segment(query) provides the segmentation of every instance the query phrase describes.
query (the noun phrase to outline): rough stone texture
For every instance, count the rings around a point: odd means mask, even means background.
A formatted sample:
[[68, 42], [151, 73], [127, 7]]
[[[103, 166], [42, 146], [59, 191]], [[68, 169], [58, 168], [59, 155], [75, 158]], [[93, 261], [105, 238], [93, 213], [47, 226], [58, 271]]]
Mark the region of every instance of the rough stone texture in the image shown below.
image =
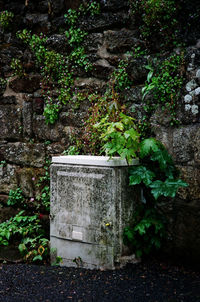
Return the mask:
[[19, 168], [17, 171], [17, 175], [19, 187], [21, 188], [25, 197], [33, 197], [34, 195], [34, 183], [33, 179], [35, 178], [35, 173], [34, 169], [29, 167], [30, 168]]
[[128, 17], [127, 13], [123, 12], [112, 13], [114, 14], [104, 13], [100, 14], [100, 15], [88, 17], [84, 19], [80, 20], [80, 24], [81, 28], [90, 32], [100, 32], [107, 29], [112, 28], [116, 28], [123, 27], [126, 25], [127, 25], [129, 17]]
[[47, 125], [45, 121], [45, 119], [43, 115], [33, 116], [33, 133], [37, 140], [44, 141], [49, 140], [54, 142], [55, 141], [60, 141], [63, 137], [67, 135], [67, 133], [66, 133], [63, 125], [59, 123], [57, 123], [54, 125]]
[[[7, 220], [16, 215], [18, 211], [15, 209], [11, 207], [5, 207], [1, 206], [1, 203], [0, 206], [0, 223], [1, 223]], [[2, 250], [2, 247], [1, 248]]]
[[23, 107], [22, 113], [23, 119], [23, 136], [28, 138], [31, 139], [32, 135], [32, 104], [29, 102], [24, 102]]
[[0, 153], [4, 154], [4, 158], [8, 161], [18, 165], [24, 165], [36, 167], [43, 167], [45, 160], [45, 151], [44, 144], [39, 143], [35, 144], [30, 143], [26, 143], [16, 142], [18, 143], [14, 143], [0, 144]]
[[174, 157], [177, 162], [186, 162], [191, 161], [194, 157], [194, 146], [193, 141], [194, 143], [194, 138], [199, 127], [198, 125], [193, 125], [195, 126], [183, 127], [179, 129], [175, 129], [173, 133], [173, 151]]
[[129, 222], [135, 207], [139, 199], [140, 193], [134, 188], [127, 185], [128, 172], [127, 167], [102, 167], [62, 164], [54, 164], [51, 167], [51, 227], [50, 231], [51, 241], [51, 247], [56, 249], [57, 255], [62, 257], [64, 266], [76, 266], [74, 259], [79, 259], [83, 267], [92, 269], [97, 268], [108, 269], [112, 269], [120, 264], [120, 257], [123, 256], [124, 251], [122, 239], [122, 233], [123, 229]]
[[194, 138], [194, 153], [195, 151], [194, 157], [197, 164], [200, 165], [200, 127], [198, 127], [196, 134]]
[[6, 165], [1, 165], [0, 168], [0, 193], [3, 193], [8, 194], [11, 189], [16, 189], [18, 183], [17, 181], [16, 170], [16, 166], [8, 164]]
[[20, 92], [31, 93], [40, 88], [40, 76], [34, 75], [31, 76], [23, 78], [16, 78], [9, 82], [9, 86], [16, 92]]
[[21, 120], [21, 112], [20, 108], [15, 106], [9, 105], [1, 105], [1, 101], [0, 104], [0, 118], [1, 122], [0, 139], [20, 139], [21, 137], [21, 131], [22, 127]]
[[[189, 185], [187, 188], [183, 188], [179, 189], [178, 196], [187, 202], [190, 202], [199, 200], [200, 192], [200, 167], [188, 166], [178, 166], [179, 169], [183, 178]], [[197, 201], [197, 206], [199, 205]]]
[[112, 30], [106, 31], [104, 33], [104, 38], [106, 46], [108, 51], [112, 53], [124, 53], [130, 49], [130, 47], [136, 48], [135, 47], [141, 46], [142, 43], [143, 42], [138, 39], [137, 38], [137, 31], [133, 31], [123, 28], [122, 30], [118, 31], [110, 31]]

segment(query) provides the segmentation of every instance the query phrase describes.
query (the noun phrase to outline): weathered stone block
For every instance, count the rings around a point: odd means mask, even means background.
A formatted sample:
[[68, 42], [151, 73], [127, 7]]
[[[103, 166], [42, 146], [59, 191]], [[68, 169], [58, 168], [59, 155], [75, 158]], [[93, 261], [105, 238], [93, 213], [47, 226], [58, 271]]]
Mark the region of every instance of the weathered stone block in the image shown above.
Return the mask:
[[104, 34], [105, 44], [107, 48], [108, 51], [112, 53], [124, 53], [129, 50], [142, 45], [140, 44], [143, 44], [142, 41], [137, 38], [138, 34], [137, 31], [132, 31], [124, 28], [121, 30], [115, 31], [111, 30], [105, 31]]
[[140, 195], [135, 188], [128, 186], [128, 168], [125, 161], [120, 160], [119, 158], [108, 161], [109, 157], [85, 156], [63, 156], [59, 157], [53, 157], [53, 163], [51, 167], [51, 221], [50, 226], [51, 247], [56, 249], [57, 255], [62, 257], [64, 266], [76, 266], [76, 260], [85, 268], [95, 268], [112, 269], [121, 264], [119, 259], [123, 256], [124, 250], [122, 235], [124, 227], [130, 222], [134, 210]]
[[119, 10], [125, 7], [128, 7], [129, 5], [129, 1], [127, 0], [108, 0], [106, 1], [102, 0], [100, 1], [102, 9], [113, 10], [111, 11]]
[[195, 155], [194, 153], [195, 160], [197, 164], [200, 164], [200, 128], [199, 126], [195, 136], [194, 141], [194, 145]]
[[47, 125], [45, 121], [45, 117], [42, 115], [35, 116], [33, 118], [33, 132], [35, 136], [38, 140], [45, 141], [45, 140], [56, 141], [60, 141], [65, 134], [64, 130], [64, 126], [58, 122], [57, 122], [53, 125]]
[[9, 86], [16, 92], [18, 93], [19, 92], [31, 93], [40, 88], [40, 76], [36, 75], [31, 75], [33, 76], [28, 76], [24, 78], [15, 78], [11, 81], [9, 82]]
[[193, 159], [194, 157], [194, 139], [196, 132], [198, 128], [196, 125], [191, 125], [191, 126], [179, 128], [174, 130], [173, 137], [173, 151], [174, 157], [177, 162], [187, 162]]
[[83, 43], [83, 47], [84, 46], [87, 53], [90, 53], [97, 52], [100, 46], [101, 44], [102, 46], [103, 40], [103, 34], [99, 33], [90, 33], [87, 37]]
[[0, 125], [1, 123], [0, 138], [3, 139], [19, 139], [21, 136], [21, 131], [22, 127], [21, 120], [21, 109], [11, 105], [0, 105]]
[[22, 190], [25, 197], [33, 197], [34, 195], [34, 181], [31, 179], [35, 178], [34, 168], [20, 168], [17, 170], [17, 174], [19, 186]]
[[23, 105], [22, 113], [23, 119], [23, 133], [24, 137], [31, 138], [32, 132], [32, 104], [29, 102], [24, 102]]
[[181, 178], [189, 184], [189, 186], [185, 188], [180, 188], [178, 191], [178, 197], [185, 200], [186, 201], [199, 200], [200, 198], [200, 168], [196, 168], [193, 166], [183, 166], [185, 167], [178, 166], [179, 169], [181, 173]]
[[[7, 220], [16, 215], [18, 211], [15, 209], [11, 207], [2, 207], [0, 204], [0, 223], [1, 223]], [[2, 249], [2, 246], [1, 247]]]
[[66, 149], [66, 146], [64, 146], [59, 143], [53, 143], [48, 145], [47, 144], [46, 151], [47, 155], [53, 156], [62, 154], [65, 149]]
[[128, 74], [130, 74], [133, 82], [135, 83], [133, 84], [142, 84], [144, 83], [146, 79], [148, 74], [148, 70], [144, 66], [148, 64], [147, 60], [148, 59], [144, 57], [140, 57], [136, 59], [130, 59], [128, 64], [127, 69]]
[[129, 20], [129, 16], [125, 12], [107, 13], [107, 12], [99, 15], [86, 17], [81, 19], [80, 20], [80, 27], [89, 32], [97, 32], [111, 28], [118, 27], [122, 26], [120, 27], [126, 26]]
[[16, 171], [16, 167], [12, 165], [8, 164], [4, 165], [1, 165], [0, 168], [0, 192], [8, 194], [11, 189], [16, 189], [18, 183], [17, 180]]
[[34, 144], [30, 143], [26, 143], [16, 142], [18, 143], [14, 143], [0, 144], [0, 153], [2, 153], [3, 154], [5, 159], [15, 164], [31, 166], [36, 167], [43, 167], [43, 166], [45, 162], [45, 148], [44, 144], [38, 143]]

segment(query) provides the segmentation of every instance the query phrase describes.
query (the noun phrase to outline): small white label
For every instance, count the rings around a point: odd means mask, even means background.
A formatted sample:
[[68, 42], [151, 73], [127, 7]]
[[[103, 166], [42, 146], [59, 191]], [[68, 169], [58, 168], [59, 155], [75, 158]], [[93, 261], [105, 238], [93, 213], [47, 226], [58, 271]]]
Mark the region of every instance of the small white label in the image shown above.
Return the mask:
[[72, 239], [78, 240], [81, 241], [84, 239], [82, 238], [83, 236], [82, 232], [73, 231], [72, 234]]

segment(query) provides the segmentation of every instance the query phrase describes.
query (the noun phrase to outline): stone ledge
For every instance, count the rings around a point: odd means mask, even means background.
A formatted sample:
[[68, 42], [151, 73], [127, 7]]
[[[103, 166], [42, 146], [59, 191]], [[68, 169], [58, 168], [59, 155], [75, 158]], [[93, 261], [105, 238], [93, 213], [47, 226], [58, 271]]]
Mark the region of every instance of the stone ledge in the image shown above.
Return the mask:
[[[63, 164], [81, 165], [98, 166], [107, 166], [111, 167], [124, 166], [128, 166], [128, 165], [125, 159], [121, 159], [120, 157], [113, 157], [111, 158], [107, 156], [97, 156], [79, 155], [70, 155], [66, 156], [62, 156], [52, 157], [52, 163]], [[138, 165], [139, 161], [136, 159], [134, 159], [131, 164], [132, 165]]]

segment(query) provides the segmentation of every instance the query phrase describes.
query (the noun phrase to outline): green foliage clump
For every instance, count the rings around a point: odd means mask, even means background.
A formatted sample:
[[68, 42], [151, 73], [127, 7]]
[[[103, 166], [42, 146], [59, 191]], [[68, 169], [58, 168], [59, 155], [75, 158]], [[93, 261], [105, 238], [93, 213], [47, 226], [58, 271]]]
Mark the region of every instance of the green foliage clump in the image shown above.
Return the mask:
[[0, 89], [5, 89], [6, 87], [7, 81], [4, 79], [0, 77]]
[[128, 74], [126, 70], [126, 69], [128, 65], [128, 61], [126, 60], [121, 60], [118, 66], [114, 72], [113, 73], [111, 77], [111, 82], [113, 85], [114, 89], [116, 92], [120, 92], [124, 90], [125, 89], [129, 89], [132, 83]]
[[23, 65], [20, 59], [14, 58], [13, 58], [11, 62], [11, 65], [10, 65], [13, 70], [13, 74], [19, 77], [20, 78], [24, 78], [26, 76], [25, 69], [24, 71]]
[[185, 182], [178, 178], [179, 174], [170, 155], [162, 144], [154, 138], [149, 138], [141, 141], [138, 151], [138, 156], [140, 160], [140, 166], [132, 166], [129, 171], [130, 175], [129, 180], [131, 185], [140, 185], [142, 189], [142, 200], [143, 204], [139, 206], [133, 218], [132, 225], [124, 230], [124, 240], [132, 246], [138, 257], [160, 248], [164, 237], [166, 222], [163, 216], [158, 212], [158, 203], [164, 198], [175, 197], [177, 190], [181, 187], [186, 187], [187, 185]]
[[153, 138], [143, 139], [140, 145], [140, 147], [138, 155], [140, 159], [140, 166], [135, 166], [130, 168], [130, 185], [134, 185], [141, 184], [150, 189], [150, 192], [153, 197], [153, 201], [158, 199], [160, 196], [171, 197], [175, 197], [178, 188], [181, 187], [187, 186], [187, 184], [178, 178], [178, 172], [174, 165], [173, 161], [171, 157], [164, 146], [160, 142]]
[[5, 30], [9, 29], [13, 20], [14, 16], [14, 14], [13, 13], [6, 10], [5, 11], [1, 11], [0, 14], [0, 29], [1, 27], [4, 31]]
[[48, 102], [46, 102], [44, 109], [44, 113], [43, 113], [45, 117], [45, 120], [47, 124], [53, 124], [58, 120], [60, 108], [59, 104], [53, 103], [52, 98], [49, 102], [49, 98], [48, 97]]
[[152, 37], [156, 37], [156, 39], [159, 39], [162, 45], [160, 46], [173, 46], [176, 40], [177, 20], [177, 5], [175, 0], [137, 0], [131, 1], [132, 12], [136, 18], [137, 17], [140, 24], [140, 29], [142, 37], [145, 39], [151, 44], [152, 40]]
[[[73, 99], [74, 81], [74, 73], [77, 68], [82, 68], [87, 72], [92, 68], [92, 64], [89, 62], [82, 43], [87, 34], [87, 33], [78, 27], [78, 21], [82, 16], [91, 14], [92, 15], [99, 13], [99, 5], [94, 1], [91, 3], [81, 5], [78, 10], [69, 9], [65, 17], [67, 29], [65, 35], [67, 39], [66, 44], [68, 47], [68, 55], [66, 56], [52, 50], [48, 50], [47, 43], [48, 38], [44, 34], [36, 35], [25, 29], [17, 33], [17, 38], [22, 40], [26, 44], [27, 44], [34, 55], [36, 60], [36, 65], [42, 77], [41, 86], [45, 102], [44, 111], [45, 120], [47, 124], [54, 124], [59, 117], [59, 113], [63, 105]], [[22, 65], [18, 59], [13, 59], [11, 66], [13, 69], [15, 74], [21, 77], [25, 75]], [[52, 95], [52, 90], [56, 91], [57, 95]]]
[[146, 205], [142, 204], [136, 210], [133, 217], [130, 225], [124, 229], [123, 236], [124, 243], [129, 246], [131, 245], [133, 248], [137, 258], [143, 257], [142, 256], [150, 254], [154, 250], [160, 249], [162, 242], [166, 235], [165, 224], [166, 223], [164, 219], [156, 209], [151, 207], [146, 207]]
[[[144, 109], [146, 113], [143, 118], [141, 125], [141, 129], [144, 133], [147, 132], [149, 127], [148, 118], [159, 106], [165, 114], [170, 114], [170, 125], [175, 125], [179, 123], [177, 116], [177, 112], [178, 102], [181, 95], [181, 91], [183, 84], [184, 58], [183, 54], [178, 55], [174, 54], [160, 62], [155, 69], [150, 65], [146, 66], [149, 71], [145, 85], [142, 90], [143, 100], [145, 104]], [[146, 98], [150, 94], [152, 98]]]
[[20, 211], [16, 216], [11, 218], [7, 221], [0, 224], [0, 245], [6, 246], [13, 242], [19, 242], [19, 250], [25, 258], [26, 261], [42, 261], [46, 260], [49, 252], [49, 246], [48, 239], [45, 238], [45, 233], [39, 219], [37, 215], [29, 216], [24, 215], [24, 211]]
[[136, 153], [138, 149], [139, 145], [139, 139], [140, 135], [137, 130], [137, 128], [134, 122], [134, 119], [126, 115], [120, 111], [117, 121], [111, 122], [109, 120], [109, 114], [104, 118], [102, 118], [100, 123], [95, 126], [104, 128], [100, 131], [104, 133], [100, 136], [105, 143], [102, 148], [107, 155], [111, 157], [114, 155], [119, 155], [122, 159], [126, 159], [128, 163], [131, 163], [132, 159], [136, 157]]
[[22, 205], [23, 207], [25, 199], [24, 198], [23, 193], [21, 189], [22, 188], [18, 188], [15, 190], [10, 190], [9, 195], [9, 197], [7, 203], [8, 206], [19, 205], [17, 206], [21, 205], [20, 206]]
[[125, 228], [124, 233], [124, 242], [130, 245], [138, 257], [142, 256], [151, 252], [160, 247], [165, 233], [165, 222], [158, 210], [158, 203], [164, 198], [174, 198], [179, 188], [188, 186], [185, 182], [178, 178], [179, 174], [175, 166], [171, 157], [164, 146], [154, 138], [149, 138], [140, 140], [140, 136], [134, 123], [133, 119], [122, 113], [118, 114], [120, 119], [114, 122], [107, 121], [107, 117], [103, 118], [100, 123], [95, 126], [101, 129], [104, 144], [101, 149], [109, 156], [119, 155], [123, 158], [126, 158], [128, 163], [131, 163], [132, 159], [139, 158], [139, 165], [129, 167], [129, 185], [140, 185], [142, 192], [142, 200], [137, 209], [130, 226]]
[[39, 203], [38, 204], [38, 209], [39, 209], [48, 213], [49, 213], [50, 209], [50, 176], [49, 171], [50, 161], [48, 160], [46, 160], [46, 162], [44, 166], [44, 175], [41, 176], [38, 181], [37, 186], [40, 190], [40, 195], [39, 193], [36, 197], [36, 199]]

